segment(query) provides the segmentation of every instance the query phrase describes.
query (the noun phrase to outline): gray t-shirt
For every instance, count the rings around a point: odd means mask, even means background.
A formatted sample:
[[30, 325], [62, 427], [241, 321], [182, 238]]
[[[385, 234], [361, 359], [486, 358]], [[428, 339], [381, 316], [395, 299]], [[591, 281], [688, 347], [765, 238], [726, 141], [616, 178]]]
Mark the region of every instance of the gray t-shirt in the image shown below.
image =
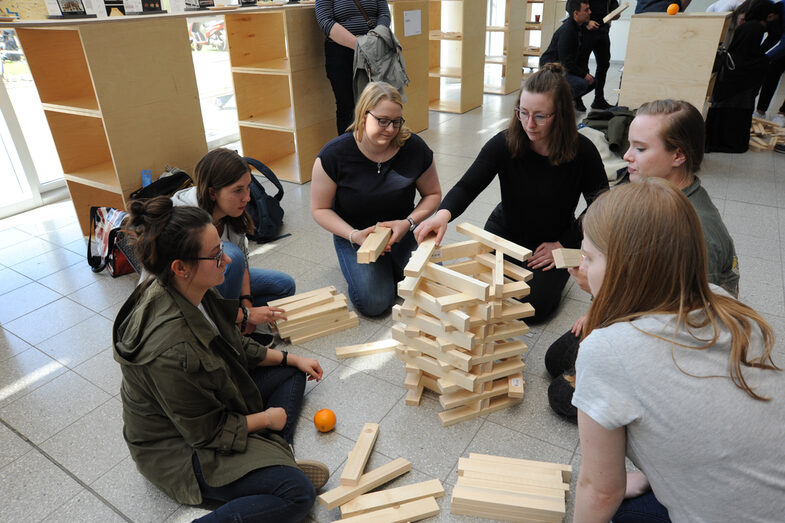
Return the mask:
[[[651, 315], [632, 322], [619, 323], [594, 331], [581, 343], [576, 365], [576, 389], [571, 403], [608, 430], [627, 426], [627, 455], [646, 475], [658, 500], [666, 506], [673, 521], [731, 522], [783, 521], [785, 517], [785, 372], [743, 367], [743, 376], [757, 393], [773, 399], [768, 402], [754, 400], [728, 379], [730, 334], [723, 325], [716, 344], [705, 351], [685, 348], [651, 335], [674, 339], [675, 315]], [[683, 327], [675, 337], [676, 342], [690, 346], [701, 346], [713, 337], [711, 325], [690, 332]], [[750, 356], [759, 356], [763, 346], [759, 329], [753, 328]]]

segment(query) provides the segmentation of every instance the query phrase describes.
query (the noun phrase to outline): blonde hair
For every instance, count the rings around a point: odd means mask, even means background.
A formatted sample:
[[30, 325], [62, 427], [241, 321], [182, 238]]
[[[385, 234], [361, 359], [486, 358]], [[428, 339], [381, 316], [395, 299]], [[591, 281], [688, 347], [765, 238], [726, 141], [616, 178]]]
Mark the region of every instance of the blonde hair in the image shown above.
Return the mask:
[[[768, 400], [753, 391], [744, 378], [742, 367], [753, 367], [778, 370], [771, 358], [774, 338], [772, 329], [756, 311], [732, 298], [715, 294], [709, 288], [707, 272], [707, 254], [700, 221], [694, 208], [685, 195], [669, 182], [656, 178], [644, 178], [640, 183], [626, 184], [598, 197], [589, 208], [583, 220], [584, 234], [606, 258], [605, 276], [590, 308], [584, 328], [584, 337], [596, 329], [654, 314], [676, 314], [678, 331], [683, 324], [692, 329], [712, 324], [714, 337], [698, 349], [710, 349], [718, 340], [720, 322], [727, 327], [732, 337], [729, 361], [729, 375], [735, 385], [757, 400]], [[762, 334], [764, 349], [762, 356], [751, 358], [748, 354], [753, 323], [757, 324]], [[690, 318], [687, 313], [694, 310], [704, 311], [704, 315]]]
[[[354, 122], [347, 128], [347, 131], [353, 131], [355, 139], [361, 142], [364, 135], [366, 115], [369, 111], [373, 110], [381, 101], [390, 101], [397, 104], [403, 108], [403, 101], [399, 92], [390, 84], [383, 82], [370, 82], [365, 88], [361, 94], [355, 106]], [[405, 142], [411, 135], [411, 131], [404, 123], [400, 128], [394, 140], [394, 145], [401, 148]]]

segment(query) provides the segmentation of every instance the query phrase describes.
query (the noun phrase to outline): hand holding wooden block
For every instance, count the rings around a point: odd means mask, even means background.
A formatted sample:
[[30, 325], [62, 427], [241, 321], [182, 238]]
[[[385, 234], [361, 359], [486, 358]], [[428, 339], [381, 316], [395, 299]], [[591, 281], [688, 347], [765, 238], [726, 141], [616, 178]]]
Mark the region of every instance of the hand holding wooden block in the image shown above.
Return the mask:
[[579, 266], [582, 259], [582, 255], [580, 249], [572, 249], [563, 248], [559, 249], [554, 249], [552, 252], [556, 268], [559, 269]]
[[366, 264], [375, 262], [382, 253], [388, 242], [392, 231], [391, 228], [385, 227], [377, 226], [373, 232], [368, 235], [366, 239], [357, 251], [357, 262], [361, 264]]

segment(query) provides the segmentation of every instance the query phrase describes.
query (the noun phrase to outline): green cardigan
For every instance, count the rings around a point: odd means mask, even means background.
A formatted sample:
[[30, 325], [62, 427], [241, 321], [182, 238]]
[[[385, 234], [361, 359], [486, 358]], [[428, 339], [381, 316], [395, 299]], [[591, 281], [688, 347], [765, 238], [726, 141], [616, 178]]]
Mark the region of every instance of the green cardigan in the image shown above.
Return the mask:
[[119, 311], [113, 327], [114, 358], [121, 366], [123, 376], [121, 394], [123, 404], [124, 438], [140, 473], [180, 503], [199, 504], [203, 500], [192, 466], [192, 455], [197, 454], [206, 482], [212, 486], [223, 486], [240, 478], [252, 470], [275, 465], [296, 466], [289, 446], [279, 435], [265, 430], [249, 434], [245, 416], [264, 410], [262, 397], [248, 372], [266, 358], [266, 349], [249, 338], [241, 336], [233, 321], [238, 305], [237, 300], [225, 300], [212, 288], [203, 298], [202, 304], [219, 329], [218, 334], [201, 312], [174, 289], [154, 281], [147, 287], [139, 285]]

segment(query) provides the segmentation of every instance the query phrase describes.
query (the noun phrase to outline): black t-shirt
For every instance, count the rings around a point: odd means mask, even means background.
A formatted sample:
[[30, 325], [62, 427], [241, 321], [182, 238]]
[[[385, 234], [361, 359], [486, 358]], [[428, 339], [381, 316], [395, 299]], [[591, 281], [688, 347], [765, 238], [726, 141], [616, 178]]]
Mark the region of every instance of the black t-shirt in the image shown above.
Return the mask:
[[338, 185], [332, 209], [353, 228], [363, 229], [382, 221], [405, 219], [413, 211], [417, 179], [433, 164], [433, 153], [419, 136], [412, 134], [396, 154], [389, 160], [380, 164], [369, 159], [361, 152], [351, 132], [347, 132], [327, 143], [318, 155], [326, 174]]
[[[557, 166], [550, 165], [547, 158], [530, 150], [521, 158], [513, 158], [506, 146], [506, 130], [499, 133], [486, 143], [476, 159], [464, 175], [445, 197], [440, 207], [450, 211], [453, 219], [457, 218], [488, 185], [498, 173], [500, 181], [501, 199], [501, 221], [494, 220], [507, 234], [505, 238], [533, 250], [544, 242], [560, 241], [564, 247], [578, 248], [582, 237], [580, 226], [574, 215], [581, 193], [589, 205], [599, 193], [608, 188], [607, 178], [600, 155], [589, 139], [579, 134], [576, 155], [570, 162]], [[498, 218], [498, 213], [494, 212], [494, 218]]]

